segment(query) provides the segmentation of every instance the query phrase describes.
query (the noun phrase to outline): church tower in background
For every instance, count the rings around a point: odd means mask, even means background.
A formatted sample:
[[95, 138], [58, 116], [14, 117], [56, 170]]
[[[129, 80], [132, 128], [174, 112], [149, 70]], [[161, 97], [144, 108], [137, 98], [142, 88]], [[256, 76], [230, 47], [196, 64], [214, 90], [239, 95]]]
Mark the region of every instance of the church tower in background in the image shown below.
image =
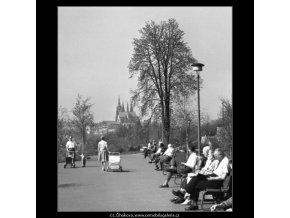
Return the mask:
[[130, 108], [129, 110], [129, 105], [127, 101], [127, 106], [126, 110], [123, 102], [121, 106], [120, 98], [119, 96], [118, 102], [118, 106], [117, 104], [116, 111], [115, 122], [119, 124], [125, 125], [126, 126], [130, 126], [135, 125], [135, 124], [139, 119], [135, 112], [133, 110], [133, 106], [131, 102], [130, 103]]

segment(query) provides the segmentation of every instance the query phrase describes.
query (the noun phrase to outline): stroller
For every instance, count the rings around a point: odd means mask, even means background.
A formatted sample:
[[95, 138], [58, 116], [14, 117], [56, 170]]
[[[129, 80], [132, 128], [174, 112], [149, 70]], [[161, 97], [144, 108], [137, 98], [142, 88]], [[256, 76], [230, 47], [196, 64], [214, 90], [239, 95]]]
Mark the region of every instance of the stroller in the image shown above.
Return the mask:
[[75, 168], [75, 150], [71, 149], [67, 151], [66, 154], [65, 163], [64, 167], [65, 169], [67, 164], [71, 164], [71, 169], [72, 167]]
[[123, 170], [121, 165], [121, 161], [120, 152], [109, 152], [109, 159], [107, 169], [106, 169], [107, 171], [112, 170], [120, 170], [122, 172]]

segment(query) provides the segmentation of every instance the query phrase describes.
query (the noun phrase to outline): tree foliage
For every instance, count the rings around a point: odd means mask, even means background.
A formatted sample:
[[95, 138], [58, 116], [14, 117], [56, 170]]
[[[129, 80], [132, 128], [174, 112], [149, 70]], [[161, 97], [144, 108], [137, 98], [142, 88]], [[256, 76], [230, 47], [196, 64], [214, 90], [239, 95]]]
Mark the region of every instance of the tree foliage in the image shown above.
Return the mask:
[[223, 98], [219, 100], [221, 100], [222, 107], [221, 105], [220, 113], [219, 115], [221, 124], [220, 125], [220, 130], [218, 136], [218, 138], [221, 143], [222, 147], [226, 150], [231, 151], [233, 144], [233, 111], [231, 102], [227, 99]]
[[133, 40], [134, 52], [129, 64], [129, 68], [130, 78], [137, 74], [138, 76], [137, 90], [132, 90], [132, 99], [134, 103], [141, 102], [141, 116], [159, 114], [161, 118], [165, 135], [166, 142], [169, 142], [170, 131], [171, 103], [182, 95], [188, 95], [194, 91], [196, 82], [195, 78], [186, 74], [191, 68], [191, 64], [196, 61], [193, 57], [190, 49], [183, 40], [184, 32], [178, 28], [179, 26], [175, 19], [170, 19], [157, 24], [154, 21], [146, 22], [146, 26], [139, 30], [141, 37]]
[[70, 124], [68, 113], [67, 109], [63, 107], [59, 107], [58, 110], [57, 130], [58, 131], [57, 138], [57, 140], [58, 150], [64, 146], [67, 140], [68, 135], [70, 135], [72, 131]]
[[91, 107], [94, 105], [89, 102], [91, 98], [87, 98], [83, 99], [81, 95], [78, 95], [75, 102], [72, 112], [74, 116], [72, 120], [72, 123], [75, 127], [76, 132], [78, 135], [78, 136], [82, 138], [83, 144], [83, 152], [85, 152], [86, 148], [87, 141], [86, 132], [86, 127], [91, 127], [93, 124], [93, 115], [91, 111]]

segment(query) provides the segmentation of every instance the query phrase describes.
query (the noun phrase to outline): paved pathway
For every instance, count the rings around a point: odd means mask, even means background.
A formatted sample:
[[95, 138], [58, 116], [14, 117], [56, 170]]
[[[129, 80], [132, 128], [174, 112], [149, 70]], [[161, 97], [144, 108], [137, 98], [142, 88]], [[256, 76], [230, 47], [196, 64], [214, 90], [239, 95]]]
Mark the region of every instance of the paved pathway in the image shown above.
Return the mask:
[[169, 188], [159, 188], [158, 186], [164, 182], [166, 176], [159, 171], [154, 170], [154, 164], [148, 164], [148, 158], [145, 160], [141, 154], [121, 155], [121, 163], [123, 167], [123, 172], [109, 172], [101, 171], [101, 164], [92, 158], [92, 160], [88, 160], [86, 168], [82, 168], [80, 162], [76, 162], [76, 168], [63, 168], [63, 163], [58, 164], [58, 211], [162, 211], [166, 212], [175, 211], [184, 211], [185, 206], [173, 204], [169, 200], [174, 197], [171, 193], [172, 189], [178, 188], [171, 179]]

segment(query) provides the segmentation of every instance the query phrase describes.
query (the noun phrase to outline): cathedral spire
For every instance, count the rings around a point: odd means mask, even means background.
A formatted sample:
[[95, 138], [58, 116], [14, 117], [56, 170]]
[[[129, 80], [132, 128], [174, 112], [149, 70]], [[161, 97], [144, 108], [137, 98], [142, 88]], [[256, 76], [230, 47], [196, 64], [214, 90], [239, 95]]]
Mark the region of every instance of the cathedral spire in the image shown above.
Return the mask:
[[122, 112], [125, 112], [124, 101], [122, 104]]
[[118, 107], [122, 106], [121, 105], [120, 101], [120, 97], [119, 95], [118, 102]]
[[127, 101], [127, 112], [129, 112], [129, 106]]
[[130, 106], [131, 104], [130, 111], [131, 112], [133, 112], [133, 106], [131, 101]]

